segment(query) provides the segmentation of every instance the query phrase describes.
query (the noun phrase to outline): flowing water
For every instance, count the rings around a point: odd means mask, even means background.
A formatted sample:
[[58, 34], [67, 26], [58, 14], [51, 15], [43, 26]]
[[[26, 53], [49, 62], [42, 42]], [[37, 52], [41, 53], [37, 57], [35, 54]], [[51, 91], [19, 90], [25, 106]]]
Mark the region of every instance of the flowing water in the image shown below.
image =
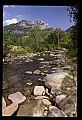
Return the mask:
[[[28, 81], [32, 82], [32, 87], [36, 85], [44, 85], [44, 82], [42, 81], [37, 80], [40, 79], [42, 80], [46, 75], [47, 74], [51, 73], [52, 68], [53, 67], [48, 65], [49, 61], [53, 61], [54, 59], [55, 58], [48, 55], [45, 56], [38, 56], [31, 58], [31, 61], [29, 62], [25, 62], [25, 59], [16, 60], [13, 62], [11, 63], [13, 64], [3, 64], [3, 92], [2, 94], [4, 98], [5, 96], [5, 98], [8, 102], [8, 95], [10, 95], [11, 94], [19, 91], [19, 92], [23, 93], [24, 87], [24, 86]], [[42, 74], [45, 70], [45, 74], [44, 75], [40, 74], [39, 75], [37, 74], [33, 74], [33, 73], [36, 70], [37, 70], [37, 69], [41, 71]], [[44, 63], [42, 63], [41, 64], [42, 60], [38, 60], [39, 58], [43, 58]], [[27, 72], [25, 71], [30, 71], [32, 72], [32, 74], [25, 73]], [[45, 63], [45, 62], [47, 62], [47, 66]], [[44, 68], [41, 68], [42, 67]]]

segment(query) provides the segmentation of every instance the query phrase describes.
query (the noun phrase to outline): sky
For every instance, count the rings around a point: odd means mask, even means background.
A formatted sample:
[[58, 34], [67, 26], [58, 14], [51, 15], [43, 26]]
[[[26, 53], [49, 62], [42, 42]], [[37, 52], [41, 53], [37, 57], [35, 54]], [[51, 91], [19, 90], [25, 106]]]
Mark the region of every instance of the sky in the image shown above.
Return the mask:
[[45, 22], [46, 24], [47, 22], [49, 26], [55, 29], [56, 28], [61, 28], [62, 30], [66, 30], [73, 25], [74, 25], [74, 24], [73, 20], [71, 23], [70, 20], [70, 19], [68, 15], [69, 14], [67, 10], [67, 6], [28, 6], [12, 5], [4, 5], [3, 8], [3, 26], [19, 22], [19, 21], [24, 20], [32, 21], [34, 22], [36, 20], [41, 20]]

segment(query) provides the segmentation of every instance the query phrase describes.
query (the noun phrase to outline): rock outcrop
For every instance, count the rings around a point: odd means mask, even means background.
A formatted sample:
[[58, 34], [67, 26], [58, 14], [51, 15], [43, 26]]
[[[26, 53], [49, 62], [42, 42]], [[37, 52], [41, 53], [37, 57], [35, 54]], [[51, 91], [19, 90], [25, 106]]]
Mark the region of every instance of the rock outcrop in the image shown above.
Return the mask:
[[38, 26], [42, 29], [41, 30], [47, 29], [51, 30], [54, 28], [51, 28], [48, 24], [43, 21], [39, 20], [33, 21], [35, 22], [26, 20], [22, 20], [18, 22], [19, 23], [12, 24], [5, 26], [4, 25], [4, 30], [6, 30], [10, 32], [12, 34], [13, 34], [18, 37], [18, 36], [22, 36], [23, 35], [28, 34], [31, 29], [32, 28], [36, 26]]

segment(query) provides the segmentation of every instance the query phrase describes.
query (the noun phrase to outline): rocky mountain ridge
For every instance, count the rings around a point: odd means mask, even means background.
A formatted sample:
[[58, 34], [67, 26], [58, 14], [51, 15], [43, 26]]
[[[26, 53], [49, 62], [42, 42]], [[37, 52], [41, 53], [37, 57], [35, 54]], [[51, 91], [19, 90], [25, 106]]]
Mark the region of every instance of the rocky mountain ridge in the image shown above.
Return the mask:
[[27, 34], [31, 29], [32, 28], [36, 26], [38, 26], [42, 29], [41, 30], [49, 29], [47, 30], [50, 30], [54, 29], [52, 28], [48, 25], [48, 23], [43, 22], [45, 21], [37, 20], [33, 22], [34, 21], [22, 20], [18, 22], [19, 23], [11, 24], [6, 26], [5, 25], [3, 29], [6, 30], [8, 30], [10, 33], [15, 35], [16, 36], [21, 36]]

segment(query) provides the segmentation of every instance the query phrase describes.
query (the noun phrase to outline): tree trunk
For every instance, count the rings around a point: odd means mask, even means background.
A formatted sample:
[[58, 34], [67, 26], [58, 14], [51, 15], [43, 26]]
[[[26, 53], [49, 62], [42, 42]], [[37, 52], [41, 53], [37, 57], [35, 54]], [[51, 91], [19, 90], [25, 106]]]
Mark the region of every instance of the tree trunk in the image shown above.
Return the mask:
[[58, 49], [59, 47], [59, 36], [58, 38]]

